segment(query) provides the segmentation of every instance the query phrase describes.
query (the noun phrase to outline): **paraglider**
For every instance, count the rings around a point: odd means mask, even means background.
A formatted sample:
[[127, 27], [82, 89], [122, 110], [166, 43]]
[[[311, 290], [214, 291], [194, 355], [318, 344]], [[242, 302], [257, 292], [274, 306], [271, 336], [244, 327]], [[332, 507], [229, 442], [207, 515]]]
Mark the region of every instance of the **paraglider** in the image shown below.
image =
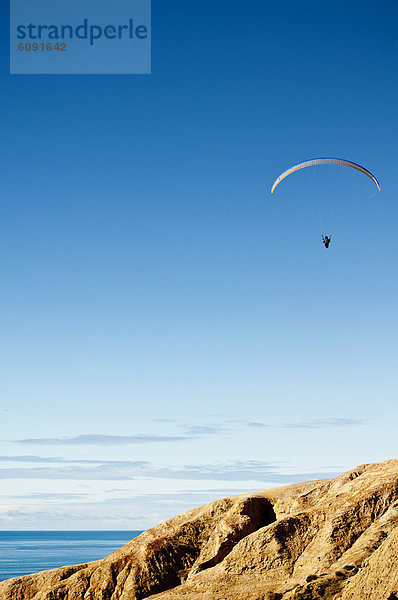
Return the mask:
[[328, 248], [331, 241], [331, 235], [327, 236], [328, 235], [324, 236], [322, 234], [323, 243], [325, 246], [325, 248]]
[[[331, 165], [338, 165], [350, 167], [359, 171], [370, 178], [376, 185], [379, 191], [381, 191], [381, 187], [378, 181], [374, 175], [364, 167], [354, 162], [338, 158], [315, 158], [297, 164], [284, 171], [274, 182], [271, 189], [271, 193], [274, 193], [275, 189], [283, 179], [296, 171], [306, 167], [330, 164]], [[328, 248], [331, 240], [331, 235], [322, 235], [323, 243], [327, 249]]]

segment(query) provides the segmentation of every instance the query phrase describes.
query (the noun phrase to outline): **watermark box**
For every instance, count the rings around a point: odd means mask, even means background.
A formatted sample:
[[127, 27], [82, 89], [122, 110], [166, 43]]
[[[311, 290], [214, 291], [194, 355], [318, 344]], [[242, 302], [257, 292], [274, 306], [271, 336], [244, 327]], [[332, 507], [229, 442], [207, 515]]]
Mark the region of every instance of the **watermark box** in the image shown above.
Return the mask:
[[10, 0], [10, 74], [149, 74], [151, 70], [151, 7], [150, 0]]

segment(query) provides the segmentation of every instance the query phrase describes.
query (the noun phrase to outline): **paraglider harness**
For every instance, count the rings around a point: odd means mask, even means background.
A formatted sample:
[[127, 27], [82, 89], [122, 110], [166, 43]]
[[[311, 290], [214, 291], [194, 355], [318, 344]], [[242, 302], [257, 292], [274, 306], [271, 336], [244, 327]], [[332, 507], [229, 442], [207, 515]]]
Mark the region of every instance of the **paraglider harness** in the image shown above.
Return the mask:
[[331, 240], [331, 236], [324, 236], [322, 235], [323, 242], [325, 246], [325, 248], [328, 248], [329, 246], [329, 244]]

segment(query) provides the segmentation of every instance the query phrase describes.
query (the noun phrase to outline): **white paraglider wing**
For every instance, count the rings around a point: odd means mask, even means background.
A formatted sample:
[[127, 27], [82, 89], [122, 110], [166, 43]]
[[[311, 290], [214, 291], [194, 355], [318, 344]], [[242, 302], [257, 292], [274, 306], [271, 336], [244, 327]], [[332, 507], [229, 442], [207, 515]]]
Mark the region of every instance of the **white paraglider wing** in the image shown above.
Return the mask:
[[361, 172], [369, 177], [377, 186], [380, 192], [381, 188], [379, 183], [375, 176], [372, 173], [362, 166], [356, 163], [347, 160], [336, 158], [316, 158], [314, 159], [308, 160], [298, 164], [291, 167], [280, 175], [275, 181], [272, 186], [271, 193], [273, 193], [278, 184], [286, 177], [292, 173], [305, 167], [321, 165], [327, 164], [347, 166], [355, 169]]

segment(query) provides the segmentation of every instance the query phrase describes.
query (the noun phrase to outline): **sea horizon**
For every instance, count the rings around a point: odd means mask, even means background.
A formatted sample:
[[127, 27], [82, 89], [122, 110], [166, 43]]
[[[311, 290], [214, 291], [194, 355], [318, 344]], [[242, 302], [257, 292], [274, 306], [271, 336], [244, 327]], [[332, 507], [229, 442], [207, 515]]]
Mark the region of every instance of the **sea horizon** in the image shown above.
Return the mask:
[[144, 530], [2, 530], [0, 534], [0, 581], [60, 567], [69, 565], [80, 564], [104, 558], [111, 553], [141, 534]]

